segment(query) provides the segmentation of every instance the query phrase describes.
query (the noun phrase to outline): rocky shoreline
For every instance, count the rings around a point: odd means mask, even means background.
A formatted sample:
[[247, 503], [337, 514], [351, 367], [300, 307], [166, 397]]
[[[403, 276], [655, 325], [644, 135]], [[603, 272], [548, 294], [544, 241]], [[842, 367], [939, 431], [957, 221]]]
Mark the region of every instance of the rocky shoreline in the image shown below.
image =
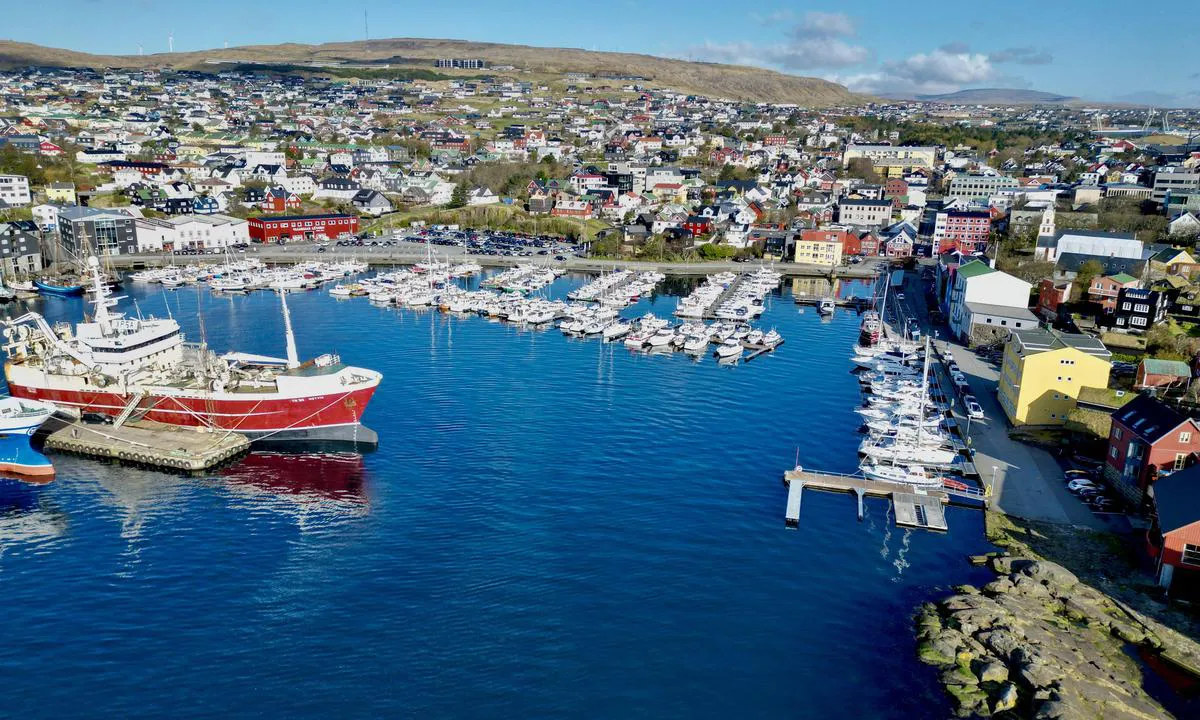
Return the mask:
[[989, 564], [999, 577], [982, 587], [960, 586], [954, 596], [921, 606], [916, 618], [919, 659], [941, 670], [940, 678], [960, 717], [1036, 718], [1040, 720], [1098, 718], [1129, 720], [1172, 717], [1168, 712], [1142, 689], [1142, 670], [1127, 652], [1132, 646], [1158, 651], [1164, 641], [1124, 606], [1084, 583], [1060, 565], [1043, 560], [995, 554], [975, 559]]

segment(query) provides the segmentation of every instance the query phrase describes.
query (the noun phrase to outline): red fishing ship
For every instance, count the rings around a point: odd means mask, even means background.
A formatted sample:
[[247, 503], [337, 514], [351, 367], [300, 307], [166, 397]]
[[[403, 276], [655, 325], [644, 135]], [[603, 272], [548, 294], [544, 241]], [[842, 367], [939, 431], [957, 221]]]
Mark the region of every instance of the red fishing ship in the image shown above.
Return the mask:
[[298, 359], [285, 295], [280, 294], [288, 355], [283, 359], [233, 352], [218, 356], [204, 345], [187, 343], [175, 319], [129, 318], [112, 310], [118, 302], [101, 278], [98, 260], [90, 258], [93, 321], [52, 326], [40, 315], [32, 312], [4, 323], [5, 350], [9, 358], [4, 368], [12, 396], [40, 400], [86, 412], [113, 416], [119, 422], [143, 418], [168, 424], [230, 430], [248, 435], [253, 440], [328, 440], [375, 444], [377, 435], [361, 424], [361, 418], [382, 378], [380, 372], [344, 365], [337, 355], [327, 354], [302, 363]]

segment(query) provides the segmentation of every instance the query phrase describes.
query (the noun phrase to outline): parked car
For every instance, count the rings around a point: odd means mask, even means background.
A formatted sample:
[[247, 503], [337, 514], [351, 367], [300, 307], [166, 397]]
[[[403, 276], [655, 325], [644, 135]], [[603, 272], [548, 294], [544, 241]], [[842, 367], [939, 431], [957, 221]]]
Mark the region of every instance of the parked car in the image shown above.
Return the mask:
[[981, 405], [973, 399], [968, 399], [965, 403], [967, 413], [970, 418], [975, 419], [984, 419], [985, 415]]
[[1071, 480], [1067, 483], [1067, 487], [1070, 491], [1075, 492], [1093, 488], [1099, 489], [1099, 485], [1093, 481], [1081, 478]]

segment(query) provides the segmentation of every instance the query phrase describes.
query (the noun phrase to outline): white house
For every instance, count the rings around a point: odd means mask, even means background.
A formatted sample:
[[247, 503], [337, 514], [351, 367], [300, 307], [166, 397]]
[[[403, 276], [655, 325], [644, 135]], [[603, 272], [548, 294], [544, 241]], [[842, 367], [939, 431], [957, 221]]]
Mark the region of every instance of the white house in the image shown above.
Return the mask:
[[52, 204], [43, 204], [35, 206], [31, 209], [32, 215], [32, 219], [45, 231], [50, 232], [56, 230], [58, 223], [58, 218], [60, 207]]
[[32, 199], [28, 178], [21, 175], [0, 175], [0, 202], [10, 206], [25, 206], [31, 203]]
[[995, 269], [980, 260], [973, 260], [960, 266], [956, 270], [948, 304], [950, 329], [959, 340], [969, 341], [980, 336], [980, 332], [994, 327], [994, 334], [1013, 329], [1026, 329], [1038, 326], [1038, 320], [1028, 308], [1032, 284]]
[[297, 175], [284, 178], [278, 183], [290, 193], [301, 196], [314, 194], [317, 189], [317, 185], [312, 176], [304, 174]]
[[499, 201], [499, 197], [489, 189], [485, 187], [479, 187], [472, 190], [468, 193], [467, 204], [474, 206], [497, 204]]
[[1079, 230], [1064, 230], [1050, 236], [1039, 237], [1034, 255], [1039, 259], [1055, 263], [1062, 253], [1073, 253], [1096, 256], [1132, 259], [1142, 259], [1144, 255], [1144, 245], [1131, 233], [1114, 233]]

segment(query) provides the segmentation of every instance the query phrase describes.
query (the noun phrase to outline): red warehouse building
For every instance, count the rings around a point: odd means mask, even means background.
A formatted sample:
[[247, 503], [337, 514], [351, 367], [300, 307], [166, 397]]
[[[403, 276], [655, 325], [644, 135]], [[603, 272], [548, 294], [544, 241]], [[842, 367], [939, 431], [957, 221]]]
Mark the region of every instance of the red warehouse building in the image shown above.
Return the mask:
[[1180, 470], [1187, 466], [1192, 455], [1200, 451], [1200, 425], [1193, 419], [1147, 395], [1140, 395], [1113, 414], [1104, 474], [1106, 481], [1130, 502], [1139, 507], [1152, 495], [1155, 482], [1159, 476]]
[[253, 217], [248, 219], [248, 229], [251, 240], [262, 243], [275, 242], [282, 240], [312, 240], [324, 238], [334, 239], [346, 234], [355, 234], [359, 227], [359, 217], [351, 215], [330, 214], [325, 215], [262, 217]]

